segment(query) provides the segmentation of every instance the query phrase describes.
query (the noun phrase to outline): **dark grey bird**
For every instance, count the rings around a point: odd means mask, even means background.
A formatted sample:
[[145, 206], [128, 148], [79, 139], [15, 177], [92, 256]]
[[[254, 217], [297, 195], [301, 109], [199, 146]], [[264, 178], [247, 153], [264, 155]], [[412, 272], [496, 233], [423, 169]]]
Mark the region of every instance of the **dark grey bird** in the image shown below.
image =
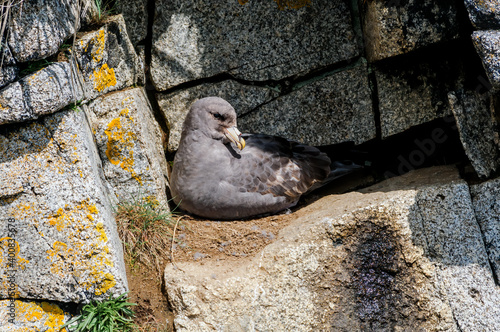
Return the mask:
[[237, 130], [236, 110], [226, 101], [217, 97], [208, 97], [196, 101], [191, 107], [185, 120], [178, 150], [175, 156], [171, 180], [171, 191], [174, 202], [182, 209], [190, 213], [211, 219], [228, 220], [245, 218], [258, 215], [276, 213], [296, 205], [302, 195], [330, 180], [352, 171], [353, 166], [344, 166], [335, 163], [332, 171], [330, 158], [317, 148], [278, 137], [261, 134], [242, 134]]

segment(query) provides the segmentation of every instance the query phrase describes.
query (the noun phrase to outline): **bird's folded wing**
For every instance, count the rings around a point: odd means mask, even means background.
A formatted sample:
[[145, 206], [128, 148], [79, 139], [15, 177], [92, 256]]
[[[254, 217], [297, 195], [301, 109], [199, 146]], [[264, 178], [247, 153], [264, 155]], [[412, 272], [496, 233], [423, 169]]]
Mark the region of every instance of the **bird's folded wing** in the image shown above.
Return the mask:
[[330, 159], [316, 148], [277, 137], [259, 134], [247, 134], [242, 136], [246, 141], [246, 147], [241, 153], [241, 158], [233, 159], [233, 177], [232, 181], [240, 192], [258, 192], [264, 195], [269, 193], [275, 196], [285, 196], [292, 201], [297, 199], [315, 183], [321, 181], [327, 177], [330, 172]]

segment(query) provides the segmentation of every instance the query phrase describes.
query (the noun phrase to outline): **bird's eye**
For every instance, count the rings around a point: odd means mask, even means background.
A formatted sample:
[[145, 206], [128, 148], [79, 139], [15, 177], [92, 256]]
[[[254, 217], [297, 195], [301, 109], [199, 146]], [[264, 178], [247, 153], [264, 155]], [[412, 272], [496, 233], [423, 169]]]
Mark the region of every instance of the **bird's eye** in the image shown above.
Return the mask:
[[224, 122], [225, 118], [225, 117], [219, 113], [216, 113], [212, 115], [217, 119], [223, 120]]

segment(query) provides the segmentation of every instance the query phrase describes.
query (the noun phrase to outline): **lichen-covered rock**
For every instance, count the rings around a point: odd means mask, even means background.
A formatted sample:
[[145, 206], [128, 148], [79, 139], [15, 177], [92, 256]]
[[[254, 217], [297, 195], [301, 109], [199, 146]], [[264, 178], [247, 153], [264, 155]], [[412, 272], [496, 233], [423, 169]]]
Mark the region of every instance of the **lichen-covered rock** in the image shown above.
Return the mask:
[[[19, 62], [33, 61], [44, 58], [56, 53], [65, 40], [75, 33], [75, 28], [79, 29], [80, 25], [76, 26], [75, 22], [78, 15], [82, 15], [80, 21], [84, 21], [91, 15], [93, 2], [90, 0], [79, 1], [75, 0], [33, 0], [31, 1], [16, 1], [11, 9], [9, 24], [9, 37], [8, 42], [15, 58]], [[81, 11], [77, 11], [79, 2], [82, 6]]]
[[484, 236], [485, 245], [493, 271], [495, 272], [496, 276], [500, 276], [500, 199], [500, 177], [483, 183], [471, 186], [471, 191], [476, 217]]
[[500, 3], [496, 0], [464, 0], [470, 19], [475, 27], [478, 29], [500, 29]]
[[119, 201], [131, 201], [145, 198], [162, 204], [168, 208], [166, 192], [167, 165], [161, 142], [161, 131], [154, 118], [152, 110], [143, 88], [133, 88], [100, 97], [88, 104], [91, 116], [91, 123], [103, 165], [104, 175], [114, 191]]
[[228, 101], [235, 109], [238, 115], [247, 113], [267, 102], [278, 95], [277, 91], [267, 88], [242, 84], [232, 80], [226, 80], [218, 83], [209, 83], [182, 90], [169, 94], [158, 93], [156, 96], [161, 110], [166, 118], [169, 129], [168, 150], [171, 152], [177, 150], [184, 120], [192, 103], [198, 99], [210, 96], [218, 96]]
[[131, 43], [135, 46], [141, 41], [145, 39], [147, 34], [148, 14], [147, 1], [141, 0], [122, 0], [117, 3], [118, 10], [123, 16], [127, 27], [127, 31], [130, 38]]
[[2, 332], [17, 332], [26, 331], [49, 332], [64, 332], [68, 330], [64, 329], [59, 329], [70, 319], [70, 314], [57, 305], [46, 301], [40, 302], [21, 300], [0, 300], [0, 322], [2, 322]]
[[15, 122], [19, 122], [36, 119], [42, 115], [55, 112], [63, 108], [67, 105], [83, 98], [82, 92], [71, 73], [71, 68], [69, 63], [65, 62], [58, 62], [50, 65], [16, 82], [9, 85], [0, 92], [0, 124]]
[[421, 170], [391, 179], [369, 188], [348, 194], [327, 196], [296, 212], [297, 218], [279, 233], [277, 240], [252, 257], [234, 264], [214, 261], [204, 261], [202, 266], [198, 263], [177, 263], [178, 269], [169, 264], [165, 271], [165, 279], [168, 298], [176, 316], [174, 322], [177, 331], [265, 330], [274, 331], [477, 331], [493, 331], [499, 329], [500, 293], [494, 283], [481, 233], [476, 221], [467, 183], [459, 179], [457, 171], [450, 167], [441, 167]]
[[491, 106], [490, 98], [486, 95], [480, 96], [473, 92], [463, 91], [452, 92], [448, 95], [451, 107], [456, 121], [463, 147], [477, 174], [482, 177], [487, 177], [498, 169], [500, 165], [500, 159], [499, 148], [496, 144], [496, 138], [498, 135], [495, 131], [495, 126], [493, 122], [493, 117], [490, 110]]
[[[104, 299], [110, 294], [119, 295], [128, 289], [122, 251], [122, 244], [118, 237], [110, 200], [111, 196], [104, 182], [99, 158], [84, 111], [61, 111], [31, 123], [13, 126], [3, 126], [0, 141], [0, 212], [2, 219], [0, 226], [0, 298], [18, 297], [22, 299], [69, 302], [87, 302], [93, 299]], [[14, 274], [13, 282], [7, 278]]]
[[375, 123], [370, 90], [368, 84], [366, 65], [363, 64], [351, 69], [336, 73], [316, 81], [309, 82], [298, 89], [276, 99], [250, 112], [243, 114], [238, 121], [238, 126], [242, 132], [255, 132], [275, 135], [311, 145], [329, 145], [349, 141], [353, 141], [358, 144], [374, 138], [376, 134]]
[[363, 1], [363, 29], [365, 37], [367, 59], [371, 62], [402, 54], [443, 41], [447, 41], [458, 37], [458, 26], [455, 0], [434, 1], [430, 0], [421, 1], [413, 0], [408, 1]]
[[411, 127], [452, 114], [447, 95], [449, 91], [454, 91], [462, 87], [463, 77], [461, 63], [455, 59], [444, 60], [438, 59], [420, 62], [412, 61], [391, 64], [377, 65], [375, 71], [378, 93], [382, 139], [401, 132]]
[[152, 80], [157, 90], [162, 91], [182, 83], [223, 73], [230, 73], [236, 77], [248, 80], [277, 80], [358, 56], [360, 52], [357, 37], [352, 26], [350, 11], [345, 1], [316, 0], [308, 5], [296, 10], [280, 10], [274, 1], [250, 1], [242, 6], [238, 1], [222, 2], [214, 0], [201, 2], [195, 1], [176, 0], [157, 3], [153, 30], [153, 40], [151, 70]]
[[76, 42], [74, 53], [77, 60], [80, 73], [79, 77], [83, 80], [84, 99], [91, 100], [109, 92], [119, 90], [134, 85], [144, 73], [140, 65], [140, 61], [128, 37], [124, 20], [120, 14], [109, 18], [106, 24], [98, 30], [84, 35]]
[[475, 47], [482, 61], [483, 66], [485, 70], [489, 80], [495, 89], [500, 89], [500, 31], [494, 30], [489, 30], [487, 31], [475, 31], [472, 35], [472, 39]]

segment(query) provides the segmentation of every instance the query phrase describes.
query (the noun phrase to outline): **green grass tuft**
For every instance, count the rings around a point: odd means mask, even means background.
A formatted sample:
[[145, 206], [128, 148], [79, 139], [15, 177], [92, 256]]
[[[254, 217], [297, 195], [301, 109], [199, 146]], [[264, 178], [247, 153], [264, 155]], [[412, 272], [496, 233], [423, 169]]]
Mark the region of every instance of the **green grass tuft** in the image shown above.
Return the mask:
[[167, 206], [161, 206], [155, 198], [149, 196], [141, 199], [135, 199], [129, 202], [121, 203], [117, 206], [117, 218], [118, 232], [121, 239], [124, 244], [124, 249], [129, 265], [133, 268], [137, 267], [137, 263], [141, 263], [154, 268], [160, 272], [165, 259], [168, 257], [172, 241], [173, 233], [176, 221]]
[[102, 302], [94, 301], [84, 306], [81, 311], [81, 314], [73, 318], [60, 328], [68, 327], [71, 331], [82, 332], [97, 332], [120, 331], [126, 332], [129, 331], [136, 327], [132, 319], [134, 313], [129, 307], [137, 305], [134, 303], [127, 302], [127, 293], [125, 293], [114, 299], [111, 294], [108, 299]]

